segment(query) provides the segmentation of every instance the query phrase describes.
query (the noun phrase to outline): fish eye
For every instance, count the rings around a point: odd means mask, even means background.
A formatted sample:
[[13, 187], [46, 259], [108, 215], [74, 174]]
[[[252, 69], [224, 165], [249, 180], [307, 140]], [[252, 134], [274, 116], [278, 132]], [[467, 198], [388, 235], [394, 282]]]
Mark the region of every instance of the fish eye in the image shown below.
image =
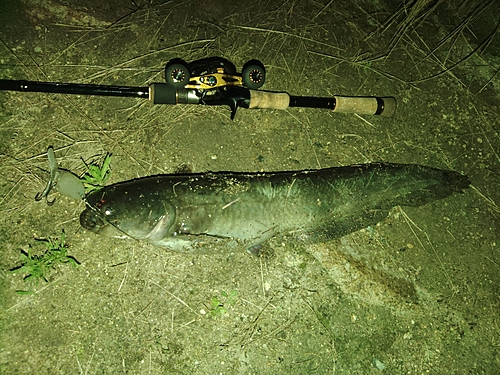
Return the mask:
[[115, 211], [111, 208], [113, 207], [105, 207], [103, 210], [104, 215], [109, 216], [111, 216], [114, 212]]

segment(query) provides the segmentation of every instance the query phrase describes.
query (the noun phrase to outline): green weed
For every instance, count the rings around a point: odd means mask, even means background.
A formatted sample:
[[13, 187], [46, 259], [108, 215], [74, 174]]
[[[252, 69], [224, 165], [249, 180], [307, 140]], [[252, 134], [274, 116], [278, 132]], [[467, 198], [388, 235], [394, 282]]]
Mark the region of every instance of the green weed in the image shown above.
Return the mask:
[[236, 290], [232, 290], [230, 293], [224, 292], [226, 291], [221, 291], [221, 298], [215, 297], [211, 298], [211, 307], [209, 313], [209, 315], [215, 318], [223, 316], [227, 311], [227, 307], [233, 306], [236, 302], [238, 298], [238, 293]]
[[10, 270], [10, 272], [27, 274], [24, 278], [24, 282], [30, 282], [31, 286], [28, 291], [19, 291], [18, 293], [23, 294], [32, 293], [31, 287], [38, 284], [41, 279], [48, 282], [47, 277], [51, 270], [60, 264], [68, 263], [72, 266], [75, 267], [80, 264], [74, 257], [67, 254], [67, 246], [65, 243], [65, 234], [63, 230], [60, 240], [56, 238], [40, 239], [34, 239], [39, 244], [44, 244], [46, 249], [44, 253], [40, 255], [33, 254], [33, 249], [31, 245], [29, 246], [28, 251], [21, 250], [21, 265]]
[[95, 162], [88, 164], [84, 162], [86, 168], [86, 172], [81, 178], [84, 184], [86, 195], [92, 192], [100, 189], [105, 186], [105, 184], [111, 173], [110, 164], [112, 155], [109, 152], [105, 157], [101, 165]]

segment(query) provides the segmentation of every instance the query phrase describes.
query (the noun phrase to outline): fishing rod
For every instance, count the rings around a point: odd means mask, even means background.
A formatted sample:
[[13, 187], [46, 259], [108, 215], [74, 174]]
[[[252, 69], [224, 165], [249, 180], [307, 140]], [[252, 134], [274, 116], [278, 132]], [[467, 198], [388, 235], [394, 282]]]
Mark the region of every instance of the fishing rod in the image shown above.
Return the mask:
[[388, 117], [394, 114], [396, 107], [396, 100], [392, 97], [352, 97], [344, 96], [322, 97], [292, 96], [285, 92], [278, 92], [258, 90], [265, 82], [266, 69], [258, 60], [250, 60], [244, 66], [241, 73], [237, 73], [235, 66], [229, 60], [219, 57], [211, 57], [188, 63], [180, 59], [169, 60], [165, 68], [165, 75], [166, 83], [153, 83], [146, 87], [48, 82], [21, 80], [8, 80], [0, 79], [0, 90], [83, 95], [130, 97], [147, 99], [154, 104], [183, 104], [228, 105], [231, 109], [231, 119], [234, 119], [238, 107], [253, 109], [275, 109], [284, 110], [290, 107], [301, 107], [327, 109], [337, 112], [377, 115]]

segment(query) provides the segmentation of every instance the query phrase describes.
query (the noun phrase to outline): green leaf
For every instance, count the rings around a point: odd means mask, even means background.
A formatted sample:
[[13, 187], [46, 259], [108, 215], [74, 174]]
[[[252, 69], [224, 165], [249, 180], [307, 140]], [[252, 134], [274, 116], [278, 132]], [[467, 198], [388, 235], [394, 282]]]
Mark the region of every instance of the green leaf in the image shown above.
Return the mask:
[[105, 157], [101, 165], [100, 165], [95, 162], [88, 164], [84, 162], [86, 170], [85, 174], [83, 175], [81, 179], [84, 185], [87, 194], [100, 189], [105, 186], [105, 184], [110, 175], [111, 171], [110, 165], [112, 156], [109, 152]]
[[50, 272], [60, 264], [70, 263], [74, 267], [80, 264], [73, 256], [67, 255], [67, 246], [65, 243], [66, 236], [63, 230], [60, 239], [55, 238], [39, 239], [35, 239], [36, 244], [43, 244], [45, 247], [45, 252], [39, 255], [33, 254], [33, 249], [30, 245], [27, 251], [21, 250], [21, 265], [15, 267], [10, 270], [11, 273], [21, 273], [25, 274], [24, 281], [28, 282], [32, 285], [37, 285], [41, 279], [48, 283], [47, 277]]

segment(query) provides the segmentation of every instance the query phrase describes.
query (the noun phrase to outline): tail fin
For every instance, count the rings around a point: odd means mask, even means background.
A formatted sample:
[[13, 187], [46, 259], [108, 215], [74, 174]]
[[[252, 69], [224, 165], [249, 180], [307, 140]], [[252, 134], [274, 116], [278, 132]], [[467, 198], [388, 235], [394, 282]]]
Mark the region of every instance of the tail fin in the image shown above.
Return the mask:
[[405, 179], [401, 181], [401, 185], [398, 194], [393, 199], [388, 202], [390, 206], [400, 205], [405, 206], [421, 206], [436, 200], [442, 199], [447, 197], [454, 193], [462, 193], [464, 189], [468, 188], [471, 182], [468, 177], [457, 172], [449, 170], [444, 170], [418, 165], [405, 165], [406, 171], [404, 171]]

